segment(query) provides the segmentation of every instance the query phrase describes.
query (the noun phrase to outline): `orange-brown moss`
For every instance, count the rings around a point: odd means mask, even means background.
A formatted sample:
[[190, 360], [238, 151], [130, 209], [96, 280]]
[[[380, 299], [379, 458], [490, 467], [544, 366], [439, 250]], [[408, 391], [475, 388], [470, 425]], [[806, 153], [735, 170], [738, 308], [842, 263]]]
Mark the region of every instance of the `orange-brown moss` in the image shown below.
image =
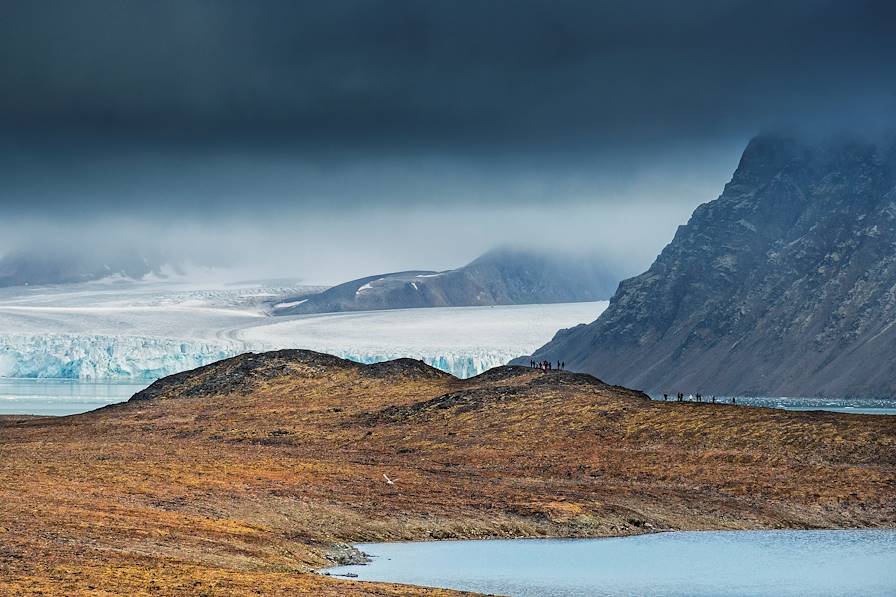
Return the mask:
[[[466, 537], [587, 536], [628, 534], [660, 529], [860, 527], [896, 525], [896, 418], [786, 411], [717, 405], [650, 402], [636, 392], [604, 385], [588, 376], [507, 368], [465, 382], [406, 362], [374, 369], [302, 352], [267, 355], [248, 370], [238, 357], [156, 385], [153, 398], [67, 418], [0, 418], [0, 592], [11, 594], [347, 594], [409, 594], [407, 587], [345, 582], [308, 573], [327, 564], [327, 550], [336, 542]], [[227, 393], [207, 393], [224, 378]], [[386, 485], [384, 473], [398, 482]]]

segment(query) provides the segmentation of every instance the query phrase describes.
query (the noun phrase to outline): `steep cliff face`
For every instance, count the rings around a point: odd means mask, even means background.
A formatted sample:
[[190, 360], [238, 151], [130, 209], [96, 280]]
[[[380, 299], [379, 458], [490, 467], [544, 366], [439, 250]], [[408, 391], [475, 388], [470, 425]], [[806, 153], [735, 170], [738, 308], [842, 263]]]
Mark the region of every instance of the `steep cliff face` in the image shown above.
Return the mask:
[[592, 373], [610, 382], [654, 391], [786, 395], [890, 396], [896, 393], [896, 148], [893, 140], [875, 144], [841, 140], [813, 146], [780, 136], [761, 136], [750, 142], [733, 177], [718, 200], [699, 206], [646, 273], [622, 282], [607, 309], [594, 323], [560, 331], [553, 340], [537, 351], [534, 358], [566, 361], [569, 367]]

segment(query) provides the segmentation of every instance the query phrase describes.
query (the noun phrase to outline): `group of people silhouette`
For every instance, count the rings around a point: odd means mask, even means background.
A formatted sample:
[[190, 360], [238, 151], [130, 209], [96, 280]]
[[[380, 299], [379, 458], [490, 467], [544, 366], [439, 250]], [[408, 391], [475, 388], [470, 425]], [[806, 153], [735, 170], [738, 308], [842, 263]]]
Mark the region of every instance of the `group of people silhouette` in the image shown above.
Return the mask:
[[[540, 369], [544, 371], [561, 370], [565, 369], [565, 361], [557, 361], [555, 364], [548, 360], [540, 361], [530, 360], [530, 368], [536, 369]], [[686, 395], [682, 392], [678, 392], [675, 397], [678, 402], [690, 401], [703, 402], [706, 397], [699, 393]], [[716, 404], [716, 396], [713, 395], [705, 401]], [[663, 393], [663, 401], [669, 401], [669, 393]], [[731, 404], [736, 404], [736, 397], [731, 397]]]
[[534, 369], [540, 369], [544, 371], [559, 370], [563, 370], [565, 367], [565, 362], [561, 361], [557, 361], [556, 366], [551, 362], [547, 360], [539, 362], [533, 361], [535, 360], [530, 360], [530, 367]]
[[[687, 401], [691, 401], [691, 397], [694, 401], [699, 402], [703, 402], [705, 397], [700, 394], [701, 393], [697, 393], [692, 395], [688, 395]], [[678, 402], [682, 402], [686, 400], [685, 394], [681, 392], [676, 394], [676, 398]], [[707, 402], [716, 403], [716, 396], [712, 395], [711, 398], [707, 399]], [[663, 395], [663, 400], [666, 401], [669, 399], [669, 395], [665, 392]], [[736, 397], [731, 397], [731, 403], [736, 405]]]

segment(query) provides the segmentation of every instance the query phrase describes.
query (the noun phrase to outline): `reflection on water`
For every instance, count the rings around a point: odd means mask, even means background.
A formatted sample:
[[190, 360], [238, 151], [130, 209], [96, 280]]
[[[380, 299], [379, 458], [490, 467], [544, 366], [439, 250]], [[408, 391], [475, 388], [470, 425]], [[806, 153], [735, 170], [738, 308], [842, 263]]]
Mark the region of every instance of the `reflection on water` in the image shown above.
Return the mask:
[[505, 540], [364, 544], [357, 547], [374, 557], [368, 566], [344, 566], [327, 570], [332, 574], [357, 574], [359, 579], [412, 584], [518, 596], [653, 595], [676, 596], [692, 595], [705, 596], [757, 595], [761, 596], [846, 595], [884, 596], [896, 594], [896, 531], [888, 530], [840, 531], [678, 532], [623, 538], [580, 540]]
[[87, 383], [76, 380], [34, 379], [16, 379], [0, 378], [0, 415], [6, 414], [53, 415], [58, 416], [84, 412], [98, 408], [108, 404], [125, 401], [135, 393], [146, 387], [149, 383]]

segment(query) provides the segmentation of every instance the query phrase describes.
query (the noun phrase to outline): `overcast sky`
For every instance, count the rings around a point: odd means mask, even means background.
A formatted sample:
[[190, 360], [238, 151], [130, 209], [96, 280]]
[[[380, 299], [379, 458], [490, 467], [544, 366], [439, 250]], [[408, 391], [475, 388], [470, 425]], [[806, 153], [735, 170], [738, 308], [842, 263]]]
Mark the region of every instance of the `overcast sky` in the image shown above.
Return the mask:
[[780, 129], [813, 132], [891, 128], [896, 107], [896, 10], [892, 2], [812, 1], [603, 2], [597, 1], [372, 2], [78, 1], [6, 0], [0, 10], [0, 251], [25, 242], [65, 242], [85, 250], [106, 250], [117, 243], [156, 246], [203, 263], [231, 263], [240, 274], [299, 276], [310, 282], [334, 282], [356, 275], [407, 268], [446, 268], [463, 263], [491, 246], [507, 243], [598, 250], [633, 272], [645, 268], [697, 205], [719, 195], [748, 139], [759, 131]]

